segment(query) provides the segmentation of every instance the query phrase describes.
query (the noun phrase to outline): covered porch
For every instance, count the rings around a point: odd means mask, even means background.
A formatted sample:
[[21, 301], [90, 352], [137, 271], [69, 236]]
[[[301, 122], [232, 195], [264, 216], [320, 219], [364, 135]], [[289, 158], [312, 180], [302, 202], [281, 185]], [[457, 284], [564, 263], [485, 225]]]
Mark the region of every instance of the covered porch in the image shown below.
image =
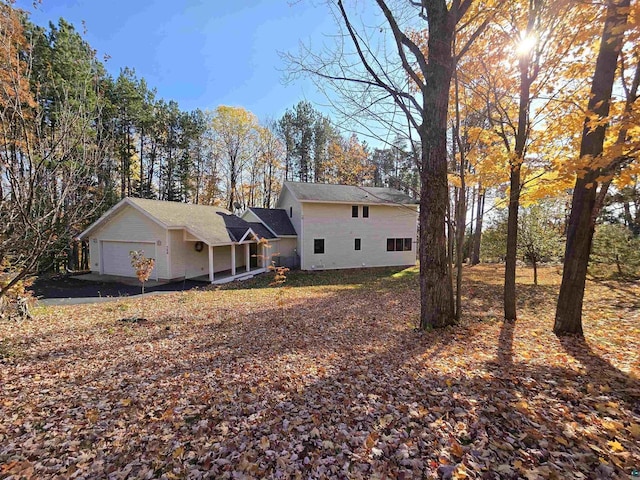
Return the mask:
[[[226, 234], [228, 239], [221, 240], [222, 235], [212, 238], [208, 236], [185, 230], [182, 233], [182, 259], [183, 265], [178, 266], [178, 271], [183, 268], [185, 278], [195, 279], [199, 281], [206, 281], [212, 284], [226, 283], [235, 280], [245, 279], [266, 271], [269, 264], [267, 242], [260, 241], [261, 238], [269, 238], [268, 233], [258, 225], [250, 224], [237, 217], [229, 215], [224, 217]], [[175, 261], [179, 264], [180, 260]]]
[[268, 264], [265, 247], [254, 240], [226, 245], [203, 245], [206, 252], [208, 274], [198, 276], [193, 278], [200, 281], [207, 281], [212, 284], [221, 284], [236, 280], [246, 279], [267, 271]]

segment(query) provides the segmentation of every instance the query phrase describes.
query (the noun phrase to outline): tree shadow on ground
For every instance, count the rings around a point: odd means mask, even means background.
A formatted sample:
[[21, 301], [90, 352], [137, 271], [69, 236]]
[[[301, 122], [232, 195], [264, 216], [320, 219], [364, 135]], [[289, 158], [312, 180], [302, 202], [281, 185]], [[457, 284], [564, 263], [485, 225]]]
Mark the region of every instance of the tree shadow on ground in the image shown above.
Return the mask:
[[582, 364], [587, 371], [587, 375], [592, 378], [602, 377], [607, 380], [605, 384], [622, 394], [622, 398], [629, 397], [628, 402], [632, 410], [640, 415], [640, 382], [633, 377], [617, 368], [604, 358], [596, 353], [589, 344], [583, 337], [573, 336], [560, 336], [559, 341], [564, 351]]
[[[588, 360], [587, 375], [574, 368], [520, 360], [513, 348], [519, 334], [519, 324], [503, 323], [496, 332], [495, 323], [470, 319], [463, 326], [431, 332], [416, 332], [411, 324], [419, 309], [418, 289], [397, 288], [403, 279], [388, 279], [388, 287], [375, 282], [348, 289], [328, 289], [320, 296], [279, 306], [275, 303], [255, 307], [250, 316], [231, 307], [192, 314], [186, 321], [170, 313], [160, 319], [157, 326], [171, 325], [171, 336], [131, 329], [131, 338], [116, 336], [110, 359], [96, 348], [75, 351], [52, 374], [40, 365], [34, 367], [42, 377], [51, 375], [51, 391], [36, 410], [46, 412], [55, 388], [66, 401], [57, 409], [68, 410], [79, 430], [68, 430], [69, 420], [31, 431], [12, 430], [10, 440], [17, 445], [38, 445], [33, 462], [57, 457], [70, 464], [78, 461], [72, 452], [57, 449], [66, 440], [77, 442], [98, 459], [86, 476], [142, 476], [145, 457], [156, 458], [153, 475], [186, 476], [198, 471], [220, 478], [242, 469], [242, 476], [258, 478], [284, 476], [351, 478], [450, 478], [464, 470], [476, 478], [619, 478], [640, 458], [639, 447], [602, 427], [607, 418], [626, 425], [636, 404], [632, 392], [609, 388], [612, 366], [592, 352], [574, 352]], [[72, 383], [59, 380], [61, 371], [75, 369], [77, 364], [86, 364], [89, 375]], [[480, 308], [496, 308], [491, 299], [502, 289], [474, 282], [472, 288], [485, 288], [490, 299], [478, 298]], [[606, 441], [620, 441], [630, 455], [619, 458], [609, 453]], [[626, 388], [638, 388], [637, 383], [625, 377]], [[13, 374], [25, 372], [25, 364]]]
[[[410, 272], [413, 267], [370, 267], [372, 268], [360, 269], [328, 270], [309, 271], [293, 270], [287, 273], [286, 285], [289, 287], [310, 287], [354, 285], [365, 285], [375, 280], [389, 278], [406, 270]], [[266, 274], [257, 276], [252, 279], [241, 282], [231, 282], [217, 287], [224, 290], [241, 290], [268, 287], [272, 280], [272, 275]]]

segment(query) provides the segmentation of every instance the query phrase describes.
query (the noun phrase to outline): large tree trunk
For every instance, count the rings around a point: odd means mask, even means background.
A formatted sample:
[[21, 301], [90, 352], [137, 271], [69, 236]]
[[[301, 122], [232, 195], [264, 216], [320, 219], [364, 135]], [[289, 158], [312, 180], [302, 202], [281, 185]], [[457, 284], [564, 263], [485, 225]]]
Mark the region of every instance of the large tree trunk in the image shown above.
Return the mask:
[[419, 250], [420, 256], [421, 317], [420, 325], [422, 329], [443, 327], [452, 324], [454, 319], [451, 288], [446, 249], [445, 221], [448, 198], [447, 159], [447, 120], [450, 85], [454, 66], [454, 60], [452, 54], [452, 42], [456, 19], [447, 11], [446, 2], [442, 1], [429, 2], [428, 16], [429, 28], [429, 60], [425, 77], [426, 87], [423, 91], [423, 122], [420, 131], [422, 149], [421, 153], [420, 240]]
[[[582, 335], [582, 309], [587, 270], [594, 230], [593, 210], [596, 203], [597, 180], [600, 172], [596, 169], [588, 171], [584, 176], [579, 176], [576, 181], [568, 225], [563, 276], [559, 294], [554, 327], [554, 331], [557, 335], [572, 334]], [[592, 83], [591, 93], [587, 110], [602, 118], [608, 116], [618, 57], [623, 43], [625, 28], [619, 28], [626, 25], [630, 0], [612, 1], [608, 2], [607, 13]], [[602, 154], [607, 124], [603, 123], [592, 129], [588, 118], [585, 118], [579, 158], [596, 157]]]

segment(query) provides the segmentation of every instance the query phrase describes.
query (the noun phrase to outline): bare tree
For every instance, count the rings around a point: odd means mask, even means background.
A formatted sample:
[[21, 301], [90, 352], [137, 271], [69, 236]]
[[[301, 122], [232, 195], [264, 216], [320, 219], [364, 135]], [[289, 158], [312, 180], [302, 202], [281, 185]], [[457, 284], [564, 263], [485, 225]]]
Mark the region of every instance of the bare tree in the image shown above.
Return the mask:
[[[103, 157], [91, 139], [92, 114], [66, 105], [59, 108], [54, 140], [43, 132], [41, 111], [30, 122], [22, 109], [14, 113], [13, 120], [34, 127], [33, 130], [24, 130], [19, 138], [10, 139], [4, 136], [1, 151], [3, 194], [0, 200], [0, 259], [4, 259], [10, 265], [11, 279], [0, 288], [0, 297], [26, 276], [35, 271], [45, 256], [54, 257], [66, 249], [68, 243], [95, 214], [101, 207], [101, 193], [97, 185], [97, 174], [99, 163]], [[4, 112], [0, 112], [0, 120], [3, 124], [7, 119]]]
[[101, 207], [102, 191], [99, 185], [98, 174], [100, 163], [106, 156], [96, 141], [96, 126], [100, 108], [96, 101], [95, 85], [86, 82], [81, 85], [58, 84], [54, 100], [38, 97], [39, 88], [29, 89], [38, 82], [32, 75], [30, 55], [33, 49], [26, 40], [16, 13], [5, 6], [2, 11], [2, 55], [5, 68], [0, 79], [0, 262], [3, 266], [4, 279], [0, 285], [0, 298], [28, 275], [40, 267], [45, 259], [55, 258], [68, 247], [68, 243]]
[[220, 154], [221, 166], [227, 174], [228, 180], [226, 205], [230, 211], [234, 211], [234, 204], [242, 198], [238, 191], [238, 186], [242, 184], [241, 177], [244, 169], [251, 157], [255, 156], [256, 133], [258, 126], [258, 120], [252, 113], [240, 107], [218, 106], [212, 118], [210, 128], [212, 129], [216, 152]]

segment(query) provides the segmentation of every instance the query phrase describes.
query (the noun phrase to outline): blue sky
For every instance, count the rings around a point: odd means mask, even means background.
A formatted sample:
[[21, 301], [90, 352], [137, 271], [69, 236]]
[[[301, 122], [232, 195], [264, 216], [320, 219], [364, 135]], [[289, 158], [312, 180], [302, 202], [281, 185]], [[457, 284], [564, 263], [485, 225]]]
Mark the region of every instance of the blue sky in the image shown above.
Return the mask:
[[157, 89], [159, 98], [177, 101], [183, 110], [212, 109], [221, 104], [241, 106], [253, 112], [262, 120], [281, 117], [284, 111], [303, 99], [309, 100], [319, 109], [328, 112], [322, 105], [328, 103], [309, 80], [302, 79], [288, 85], [282, 85], [283, 65], [277, 51], [297, 51], [299, 42], [322, 43], [324, 35], [334, 32], [336, 27], [326, 7], [320, 2], [278, 0], [109, 0], [44, 0], [34, 8], [32, 0], [17, 0], [16, 6], [31, 12], [31, 21], [43, 26], [63, 16], [81, 32], [86, 29], [84, 37], [100, 56], [109, 55], [105, 65], [114, 77], [125, 66], [134, 68], [138, 77], [144, 77], [149, 85]]

